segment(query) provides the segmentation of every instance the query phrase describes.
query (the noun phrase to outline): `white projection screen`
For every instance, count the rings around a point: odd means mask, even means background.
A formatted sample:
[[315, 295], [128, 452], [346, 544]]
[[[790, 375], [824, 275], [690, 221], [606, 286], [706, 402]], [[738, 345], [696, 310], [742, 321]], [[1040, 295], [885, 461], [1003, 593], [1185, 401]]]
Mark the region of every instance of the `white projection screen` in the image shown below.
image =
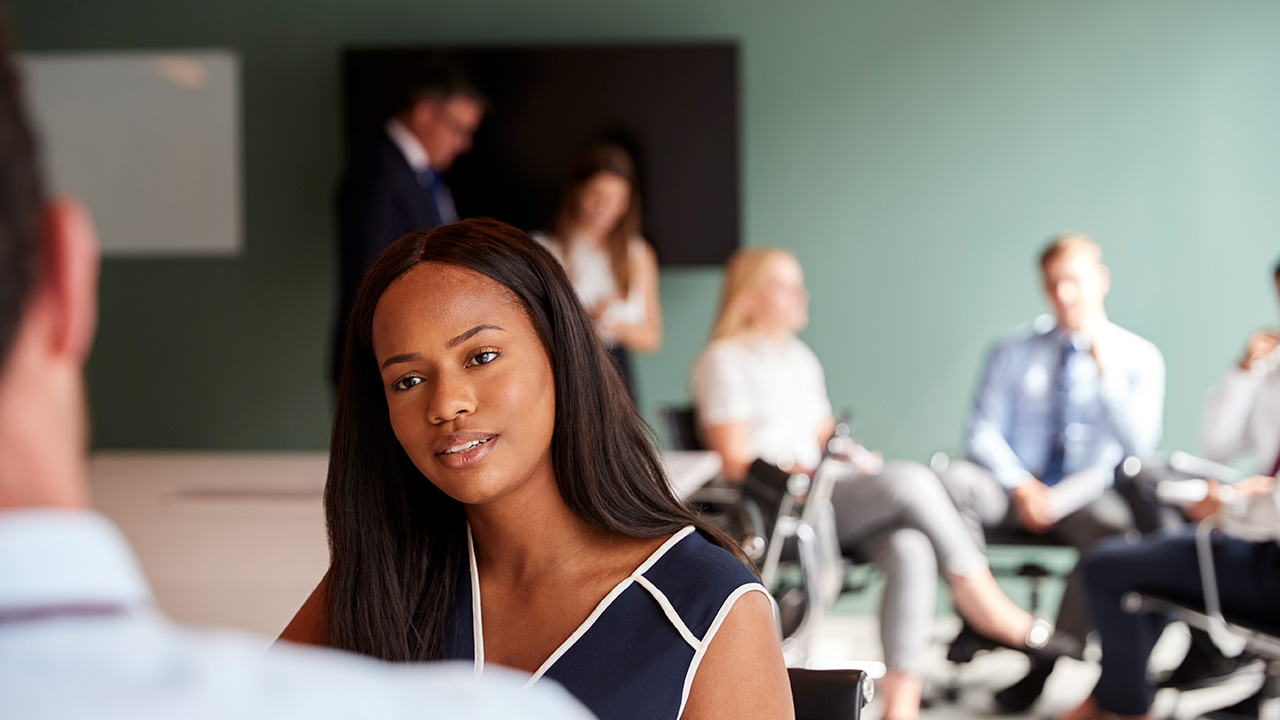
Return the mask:
[[47, 180], [52, 192], [76, 196], [90, 209], [105, 254], [142, 256], [235, 255], [242, 249], [240, 90], [240, 61], [232, 51], [217, 49], [178, 51], [34, 52], [20, 55], [28, 86], [27, 94], [41, 134]]

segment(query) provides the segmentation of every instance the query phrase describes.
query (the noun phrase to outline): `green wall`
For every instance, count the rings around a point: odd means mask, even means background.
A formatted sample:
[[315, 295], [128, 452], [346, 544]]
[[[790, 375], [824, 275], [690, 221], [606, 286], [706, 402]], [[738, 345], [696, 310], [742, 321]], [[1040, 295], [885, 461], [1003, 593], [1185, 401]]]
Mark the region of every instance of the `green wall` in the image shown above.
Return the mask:
[[[1114, 278], [1111, 318], [1158, 343], [1169, 368], [1165, 447], [1195, 447], [1203, 393], [1237, 353], [1249, 328], [1277, 320], [1268, 271], [1280, 248], [1280, 4], [1235, 2], [765, 2], [761, 0], [650, 0], [643, 2], [472, 0], [465, 2], [291, 0], [157, 3], [150, 0], [15, 0], [10, 13], [20, 49], [232, 47], [243, 57], [246, 251], [230, 259], [107, 259], [103, 268], [101, 329], [89, 370], [95, 443], [98, 448], [324, 448], [332, 404], [324, 372], [334, 281], [331, 189], [339, 171], [338, 56], [345, 45], [733, 38], [741, 44], [744, 239], [792, 248], [804, 263], [813, 295], [812, 324], [803, 335], [825, 363], [833, 402], [859, 411], [858, 434], [890, 455], [923, 459], [935, 448], [956, 446], [982, 357], [992, 338], [1042, 311], [1033, 257], [1046, 236], [1065, 227], [1090, 232], [1103, 243]], [[719, 278], [714, 270], [679, 269], [661, 275], [667, 337], [662, 353], [638, 361], [643, 405], [683, 399], [686, 374], [709, 329]]]

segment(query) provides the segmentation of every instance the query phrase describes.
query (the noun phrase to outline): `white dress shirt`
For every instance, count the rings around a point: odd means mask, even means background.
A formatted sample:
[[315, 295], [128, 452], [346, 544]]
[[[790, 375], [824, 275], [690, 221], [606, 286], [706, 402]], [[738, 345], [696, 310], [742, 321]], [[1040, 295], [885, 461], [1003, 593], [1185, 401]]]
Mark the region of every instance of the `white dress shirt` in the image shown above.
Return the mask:
[[1069, 340], [1074, 348], [1066, 372], [1068, 401], [1062, 411], [1063, 475], [1069, 476], [1084, 472], [1095, 475], [1098, 488], [1112, 484], [1114, 468], [1128, 455], [1148, 456], [1155, 450], [1161, 435], [1166, 370], [1161, 353], [1152, 343], [1104, 319], [1097, 331], [1108, 368], [1102, 374], [1090, 353], [1089, 340], [1079, 333], [1068, 335], [1051, 316], [1041, 316], [1028, 329], [998, 344], [990, 355], [970, 420], [967, 447], [970, 456], [987, 467], [1007, 490], [1021, 484], [1029, 474], [1039, 478], [1046, 468], [1057, 428], [1055, 388], [1065, 345]]
[[1202, 451], [1207, 458], [1219, 462], [1228, 462], [1239, 454], [1251, 452], [1257, 456], [1257, 473], [1269, 473], [1280, 453], [1280, 369], [1271, 364], [1259, 363], [1256, 369], [1246, 370], [1234, 368], [1209, 392], [1203, 414], [1201, 432]]
[[752, 454], [773, 464], [785, 465], [789, 459], [804, 468], [815, 468], [821, 460], [822, 451], [818, 435], [824, 422], [832, 416], [823, 369], [817, 357], [805, 343], [793, 336], [781, 341], [751, 333], [744, 333], [739, 336], [710, 343], [695, 364], [691, 379], [691, 389], [700, 423], [703, 427], [744, 422], [748, 430], [748, 445]]
[[422, 144], [402, 122], [394, 117], [386, 122], [385, 129], [390, 139], [404, 157], [410, 167], [417, 175], [431, 168], [428, 155]]
[[125, 540], [109, 521], [94, 513], [52, 510], [0, 512], [0, 716], [7, 720], [67, 718], [121, 719], [280, 718], [562, 718], [585, 719], [591, 715], [557, 686], [520, 691], [525, 675], [507, 672], [477, 680], [467, 664], [395, 665], [344, 653], [288, 645], [264, 652], [265, 642], [237, 632], [194, 631], [175, 626], [154, 608], [152, 595]]

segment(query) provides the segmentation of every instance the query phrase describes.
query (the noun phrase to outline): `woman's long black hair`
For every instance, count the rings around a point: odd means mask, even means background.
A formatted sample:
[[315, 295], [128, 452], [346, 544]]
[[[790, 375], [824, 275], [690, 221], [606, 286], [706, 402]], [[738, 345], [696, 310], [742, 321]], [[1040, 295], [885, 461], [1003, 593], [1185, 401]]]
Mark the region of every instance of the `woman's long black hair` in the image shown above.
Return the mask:
[[367, 272], [357, 293], [348, 326], [324, 499], [332, 560], [324, 588], [324, 641], [331, 646], [399, 662], [440, 659], [453, 595], [467, 565], [464, 506], [437, 489], [413, 464], [393, 434], [371, 340], [372, 317], [379, 298], [393, 281], [419, 263], [430, 262], [466, 268], [495, 280], [520, 299], [550, 359], [555, 385], [556, 415], [550, 451], [560, 493], [573, 514], [593, 527], [639, 539], [664, 537], [692, 524], [706, 537], [746, 561], [737, 543], [674, 498], [645, 426], [559, 263], [543, 248], [518, 229], [491, 219], [474, 219], [404, 236], [388, 248]]

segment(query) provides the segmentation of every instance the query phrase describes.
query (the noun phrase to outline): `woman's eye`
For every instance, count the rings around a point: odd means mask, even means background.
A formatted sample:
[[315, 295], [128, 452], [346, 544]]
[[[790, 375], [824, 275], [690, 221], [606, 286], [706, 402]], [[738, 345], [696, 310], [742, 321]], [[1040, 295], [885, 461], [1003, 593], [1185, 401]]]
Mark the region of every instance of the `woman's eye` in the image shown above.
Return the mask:
[[499, 355], [498, 351], [491, 349], [486, 349], [478, 352], [472, 356], [468, 364], [471, 365], [483, 365], [493, 361]]
[[423, 381], [422, 378], [414, 376], [408, 376], [397, 381], [392, 386], [392, 390], [401, 391], [407, 390]]

